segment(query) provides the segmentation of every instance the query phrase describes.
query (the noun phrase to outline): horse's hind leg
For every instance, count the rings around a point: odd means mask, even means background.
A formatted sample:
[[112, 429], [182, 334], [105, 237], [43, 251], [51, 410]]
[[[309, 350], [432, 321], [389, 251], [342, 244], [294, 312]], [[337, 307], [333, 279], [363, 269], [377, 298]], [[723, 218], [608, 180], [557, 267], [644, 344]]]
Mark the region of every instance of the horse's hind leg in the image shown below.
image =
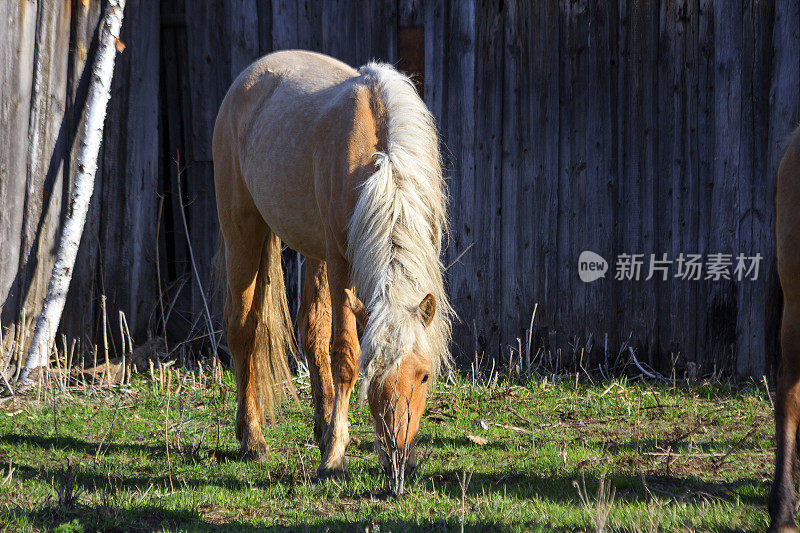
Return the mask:
[[237, 386], [236, 436], [241, 441], [241, 451], [245, 457], [259, 459], [265, 456], [267, 448], [260, 426], [261, 416], [256, 384], [252, 369], [258, 323], [259, 292], [263, 292], [263, 280], [259, 282], [259, 270], [262, 258], [262, 246], [268, 231], [266, 225], [259, 216], [241, 217], [237, 224], [223, 225], [225, 240], [225, 250], [227, 289], [225, 305], [225, 316], [228, 344], [232, 354]]
[[330, 343], [332, 326], [331, 303], [328, 285], [326, 263], [307, 257], [304, 285], [298, 323], [304, 352], [308, 362], [314, 408], [314, 436], [322, 450], [322, 437], [330, 420], [333, 404], [333, 388], [330, 359]]
[[769, 500], [769, 509], [772, 522], [770, 531], [797, 531], [795, 520], [795, 500], [794, 473], [797, 457], [797, 434], [800, 417], [800, 301], [795, 302], [787, 300], [792, 296], [786, 295], [781, 331], [782, 364], [778, 381], [777, 399], [775, 411], [776, 445], [776, 457], [775, 474]]

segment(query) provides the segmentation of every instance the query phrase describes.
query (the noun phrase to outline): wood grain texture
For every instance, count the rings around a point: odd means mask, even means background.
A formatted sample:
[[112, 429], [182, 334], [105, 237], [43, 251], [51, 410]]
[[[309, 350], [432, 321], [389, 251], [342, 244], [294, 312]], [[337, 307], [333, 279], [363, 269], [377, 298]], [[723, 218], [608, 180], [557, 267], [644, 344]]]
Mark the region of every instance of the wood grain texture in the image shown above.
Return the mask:
[[[326, 53], [357, 66], [373, 59], [402, 64], [397, 29], [424, 40], [424, 98], [437, 120], [450, 193], [451, 227], [445, 254], [449, 289], [458, 315], [453, 352], [462, 361], [472, 361], [475, 352], [504, 362], [526, 337], [533, 307], [539, 305], [532, 335], [545, 360], [575, 369], [582, 349], [586, 369], [626, 363], [631, 346], [639, 359], [666, 373], [693, 363], [700, 374], [722, 370], [731, 375], [759, 375], [774, 366], [780, 295], [774, 263], [774, 179], [785, 137], [800, 116], [800, 2], [682, 0], [597, 2], [578, 0], [465, 0], [370, 0], [363, 2], [284, 0], [235, 0], [148, 2], [130, 0], [123, 36], [127, 49], [120, 57], [99, 176], [68, 302], [64, 331], [93, 341], [98, 324], [97, 297], [106, 292], [112, 310], [124, 309], [140, 340], [161, 332], [156, 312], [155, 243], [159, 194], [165, 198], [159, 240], [163, 291], [178, 297], [168, 330], [175, 340], [190, 333], [201, 301], [190, 270], [179, 210], [176, 157], [184, 168], [183, 189], [193, 247], [207, 291], [217, 235], [210, 142], [217, 109], [232, 80], [252, 59], [278, 49], [305, 48]], [[0, 34], [0, 219], [2, 324], [6, 326], [35, 311], [47, 265], [74, 171], [74, 144], [101, 3], [41, 1], [0, 4], [9, 31]], [[680, 253], [763, 255], [758, 281], [749, 282], [646, 279], [650, 254], [675, 260]], [[577, 258], [582, 250], [593, 250], [610, 261], [606, 278], [586, 285], [577, 276]], [[302, 259], [288, 249], [283, 253], [290, 302], [295, 309], [301, 292]], [[617, 254], [644, 254], [641, 281], [614, 281]]]

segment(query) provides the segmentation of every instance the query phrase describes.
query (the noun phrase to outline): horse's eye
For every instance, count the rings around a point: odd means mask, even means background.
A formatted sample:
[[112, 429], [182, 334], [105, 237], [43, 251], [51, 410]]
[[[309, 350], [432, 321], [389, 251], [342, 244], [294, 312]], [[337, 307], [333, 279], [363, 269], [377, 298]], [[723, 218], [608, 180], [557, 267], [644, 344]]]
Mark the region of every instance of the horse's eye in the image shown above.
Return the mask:
[[429, 374], [426, 373], [423, 377], [421, 381], [422, 384], [428, 383], [427, 382], [429, 378]]

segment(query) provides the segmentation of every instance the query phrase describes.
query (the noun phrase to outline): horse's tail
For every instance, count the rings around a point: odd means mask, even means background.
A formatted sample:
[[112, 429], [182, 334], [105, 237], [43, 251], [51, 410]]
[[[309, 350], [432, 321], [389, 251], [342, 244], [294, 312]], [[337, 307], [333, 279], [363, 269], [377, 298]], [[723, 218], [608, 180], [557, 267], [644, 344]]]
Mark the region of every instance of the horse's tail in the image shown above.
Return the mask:
[[[285, 287], [281, 258], [281, 240], [271, 229], [267, 228], [267, 234], [263, 243], [261, 259], [256, 279], [252, 304], [248, 321], [253, 326], [251, 355], [249, 368], [237, 368], [237, 383], [251, 383], [257, 407], [263, 421], [268, 417], [274, 424], [277, 409], [288, 396], [298, 402], [288, 362], [289, 357], [296, 358], [296, 347]], [[224, 244], [220, 244], [218, 255], [223, 258], [215, 266], [221, 265], [224, 273]]]

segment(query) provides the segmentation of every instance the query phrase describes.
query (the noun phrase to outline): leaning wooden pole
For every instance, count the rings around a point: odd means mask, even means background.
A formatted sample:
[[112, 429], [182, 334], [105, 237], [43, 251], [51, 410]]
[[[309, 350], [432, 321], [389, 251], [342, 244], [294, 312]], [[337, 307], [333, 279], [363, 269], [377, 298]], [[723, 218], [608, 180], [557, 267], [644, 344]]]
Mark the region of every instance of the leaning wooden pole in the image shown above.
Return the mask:
[[19, 384], [28, 385], [32, 383], [29, 377], [31, 371], [45, 364], [60, 321], [69, 287], [90, 201], [93, 191], [98, 157], [110, 93], [118, 40], [121, 30], [125, 0], [108, 0], [108, 5], [100, 31], [97, 55], [92, 72], [92, 79], [87, 97], [85, 123], [77, 155], [77, 173], [68, 211], [61, 235], [57, 253], [42, 310], [37, 320], [24, 366], [19, 376]]

